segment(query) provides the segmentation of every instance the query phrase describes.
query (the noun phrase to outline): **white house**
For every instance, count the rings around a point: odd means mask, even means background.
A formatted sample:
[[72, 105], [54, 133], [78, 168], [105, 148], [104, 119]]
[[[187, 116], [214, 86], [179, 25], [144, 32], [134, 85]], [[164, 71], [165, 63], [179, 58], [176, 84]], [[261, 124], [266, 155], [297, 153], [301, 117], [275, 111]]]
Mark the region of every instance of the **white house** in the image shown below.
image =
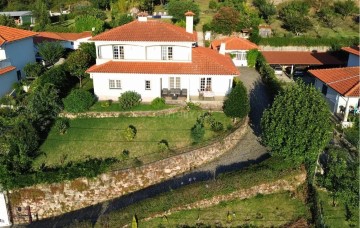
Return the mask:
[[[89, 40], [92, 36], [92, 34], [89, 30], [84, 32], [78, 33], [68, 33], [48, 32], [39, 32], [34, 38], [35, 49], [39, 43], [45, 42], [43, 41], [52, 42], [60, 42], [60, 43], [64, 48], [71, 49], [73, 50], [78, 49], [79, 45], [84, 42], [89, 42]], [[36, 51], [37, 53], [37, 48]]]
[[0, 97], [9, 92], [10, 92], [12, 84], [16, 82], [21, 79], [24, 75], [23, 69], [26, 64], [31, 62], [35, 62], [35, 57], [33, 49], [33, 37], [37, 34], [30, 31], [7, 27], [5, 26], [0, 26]]
[[95, 95], [101, 100], [111, 99], [116, 100], [125, 91], [135, 91], [141, 94], [143, 101], [150, 101], [156, 97], [171, 96], [175, 99], [179, 96], [184, 96], [187, 100], [196, 99], [201, 95], [211, 97], [224, 97], [231, 89], [234, 76], [240, 74], [228, 56], [220, 55], [215, 51], [207, 48], [197, 47], [197, 36], [193, 29], [193, 12], [186, 12], [186, 29], [167, 23], [155, 20], [148, 20], [146, 14], [142, 13], [138, 15], [138, 20], [102, 33], [90, 39], [95, 42], [97, 53], [96, 64], [87, 70], [93, 80]]
[[342, 68], [335, 68], [315, 70], [308, 70], [315, 78], [315, 87], [322, 91], [328, 102], [331, 112], [336, 113], [343, 113], [344, 115], [343, 122], [347, 123], [347, 119], [350, 111], [357, 112], [359, 108], [360, 88], [360, 67], [346, 67]]
[[32, 12], [30, 11], [9, 11], [7, 12], [0, 12], [0, 15], [5, 15], [10, 17], [14, 19], [16, 25], [20, 25], [27, 24], [34, 25], [35, 23], [35, 19], [32, 15]]
[[348, 61], [347, 65], [348, 67], [355, 66], [360, 66], [360, 46], [355, 46], [357, 47], [345, 47], [341, 49], [349, 53]]
[[9, 227], [11, 226], [10, 217], [10, 212], [8, 206], [7, 198], [5, 193], [4, 192], [3, 193], [0, 185], [0, 187], [0, 227]]
[[232, 54], [236, 56], [233, 57], [233, 61], [235, 65], [236, 66], [246, 66], [248, 65], [246, 55], [247, 52], [252, 49], [258, 49], [258, 46], [255, 44], [246, 39], [237, 37], [228, 37], [226, 38], [221, 39], [217, 40], [214, 40], [211, 44], [211, 48], [219, 51], [219, 53], [224, 55], [228, 53], [228, 54]]

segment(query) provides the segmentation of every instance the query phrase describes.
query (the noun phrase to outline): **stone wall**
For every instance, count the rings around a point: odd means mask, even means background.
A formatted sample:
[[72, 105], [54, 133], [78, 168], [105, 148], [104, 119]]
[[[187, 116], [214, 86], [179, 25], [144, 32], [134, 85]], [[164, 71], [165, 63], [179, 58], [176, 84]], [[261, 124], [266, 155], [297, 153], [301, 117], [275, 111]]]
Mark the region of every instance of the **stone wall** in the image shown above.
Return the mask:
[[74, 113], [60, 113], [59, 116], [62, 117], [66, 117], [71, 119], [78, 118], [98, 118], [119, 117], [150, 117], [166, 115], [173, 114], [178, 112], [182, 109], [185, 108], [180, 106], [178, 107], [155, 111], [139, 111], [109, 112], [94, 112]]
[[16, 216], [16, 211], [30, 211], [32, 220], [34, 221], [60, 215], [64, 213], [79, 209], [119, 197], [161, 182], [183, 173], [208, 162], [218, 157], [233, 148], [245, 133], [248, 129], [248, 117], [239, 128], [224, 138], [210, 145], [179, 155], [175, 156], [139, 167], [122, 170], [104, 174], [92, 179], [80, 178], [62, 183], [48, 184], [43, 184], [9, 191], [9, 198], [14, 224], [20, 224], [29, 222], [29, 218], [22, 216]]

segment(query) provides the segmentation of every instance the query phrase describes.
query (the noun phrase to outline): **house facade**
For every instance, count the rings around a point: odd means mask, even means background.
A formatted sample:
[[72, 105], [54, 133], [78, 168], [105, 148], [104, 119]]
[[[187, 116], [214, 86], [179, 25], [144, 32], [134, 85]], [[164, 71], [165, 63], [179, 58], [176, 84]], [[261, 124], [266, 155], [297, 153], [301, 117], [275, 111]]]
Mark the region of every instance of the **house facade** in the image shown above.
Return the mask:
[[33, 37], [36, 33], [28, 31], [4, 26], [0, 26], [0, 96], [2, 96], [8, 92], [10, 92], [12, 84], [18, 81], [25, 76], [23, 69], [27, 63], [35, 62], [35, 55], [33, 49]]
[[347, 66], [349, 67], [356, 66], [360, 66], [360, 46], [355, 46], [357, 47], [345, 47], [341, 49], [349, 53], [348, 61]]
[[89, 40], [92, 36], [92, 34], [89, 30], [81, 33], [68, 33], [48, 32], [39, 32], [34, 38], [35, 50], [37, 53], [37, 45], [45, 41], [48, 42], [59, 42], [64, 48], [69, 49], [75, 50], [79, 48], [80, 44], [85, 42], [89, 42]]
[[315, 70], [308, 70], [315, 78], [315, 87], [322, 92], [328, 102], [331, 112], [335, 114], [337, 113], [341, 113], [344, 115], [343, 122], [347, 122], [348, 118], [349, 112], [358, 113], [359, 106], [360, 92], [360, 83], [359, 79], [360, 77], [359, 70], [360, 72], [360, 67], [346, 67], [342, 68], [334, 68]]
[[215, 40], [211, 43], [210, 48], [219, 51], [219, 53], [225, 55], [225, 54], [229, 54], [233, 55], [232, 57], [233, 63], [234, 61], [235, 66], [248, 66], [247, 59], [246, 55], [249, 50], [254, 49], [258, 49], [257, 45], [244, 38], [234, 37], [228, 37], [221, 39]]
[[9, 11], [7, 12], [0, 12], [0, 15], [5, 15], [10, 17], [14, 19], [16, 25], [22, 25], [27, 24], [34, 25], [35, 23], [35, 19], [32, 15], [32, 12], [30, 11]]
[[153, 20], [148, 20], [147, 15], [142, 13], [138, 15], [138, 20], [129, 23], [100, 34], [90, 40], [95, 42], [97, 54], [96, 64], [87, 70], [93, 80], [95, 94], [99, 100], [116, 100], [124, 91], [135, 91], [141, 94], [143, 101], [147, 102], [162, 96], [173, 96], [173, 100], [180, 96], [184, 96], [188, 101], [202, 93], [208, 93], [214, 96], [224, 96], [231, 90], [233, 77], [240, 74], [229, 57], [221, 55], [214, 51], [207, 48], [197, 47], [197, 36], [193, 29], [193, 13], [189, 11], [186, 15], [186, 29], [164, 22]]

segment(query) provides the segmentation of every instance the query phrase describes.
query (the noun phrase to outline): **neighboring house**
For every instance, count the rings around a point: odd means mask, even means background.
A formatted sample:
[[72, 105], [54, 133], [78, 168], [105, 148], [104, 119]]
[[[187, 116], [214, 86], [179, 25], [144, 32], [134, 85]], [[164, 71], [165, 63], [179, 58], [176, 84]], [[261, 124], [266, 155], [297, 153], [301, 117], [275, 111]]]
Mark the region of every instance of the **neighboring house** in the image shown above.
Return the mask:
[[20, 25], [27, 24], [34, 25], [35, 23], [35, 19], [32, 15], [32, 12], [30, 11], [10, 11], [8, 12], [0, 12], [0, 15], [5, 15], [10, 17], [14, 19], [16, 25]]
[[45, 41], [50, 42], [60, 42], [61, 45], [65, 48], [70, 49], [74, 49], [72, 50], [78, 49], [79, 45], [84, 42], [89, 42], [89, 40], [92, 36], [92, 34], [89, 30], [81, 33], [68, 33], [48, 32], [39, 32], [34, 38], [34, 42], [36, 51], [37, 53], [37, 45]]
[[197, 99], [200, 94], [204, 94], [223, 97], [231, 90], [234, 76], [240, 74], [229, 57], [222, 55], [210, 49], [197, 46], [197, 35], [193, 30], [193, 12], [186, 12], [186, 29], [167, 23], [155, 20], [147, 20], [147, 14], [142, 13], [138, 15], [138, 20], [102, 33], [92, 38], [96, 45], [97, 57], [96, 64], [87, 70], [93, 80], [95, 95], [101, 100], [111, 99], [116, 100], [124, 91], [135, 91], [142, 95], [142, 101], [150, 101], [157, 97], [172, 95], [173, 100], [183, 95], [188, 100]]
[[255, 44], [246, 39], [237, 37], [228, 37], [226, 38], [221, 39], [217, 40], [214, 40], [211, 44], [211, 48], [219, 51], [219, 53], [224, 55], [227, 54], [231, 54], [235, 56], [232, 58], [235, 65], [236, 66], [248, 66], [246, 54], [249, 50], [254, 49], [258, 49], [258, 46]]
[[308, 70], [315, 78], [315, 87], [323, 93], [327, 100], [329, 104], [330, 109], [334, 114], [342, 112], [344, 115], [343, 122], [347, 122], [349, 111], [353, 110], [357, 110], [359, 106], [360, 90], [360, 67], [346, 67], [342, 68], [336, 68], [313, 70]]
[[355, 66], [360, 66], [360, 46], [355, 46], [357, 47], [345, 47], [341, 49], [349, 53], [348, 61], [347, 65], [348, 67]]
[[259, 32], [259, 36], [264, 37], [264, 38], [272, 36], [272, 30], [270, 25], [260, 25], [258, 26]]
[[37, 34], [30, 31], [7, 27], [5, 26], [0, 26], [0, 96], [2, 96], [8, 92], [10, 92], [12, 84], [20, 80], [24, 76], [23, 67], [28, 63], [35, 62], [35, 57], [33, 49], [33, 37]]

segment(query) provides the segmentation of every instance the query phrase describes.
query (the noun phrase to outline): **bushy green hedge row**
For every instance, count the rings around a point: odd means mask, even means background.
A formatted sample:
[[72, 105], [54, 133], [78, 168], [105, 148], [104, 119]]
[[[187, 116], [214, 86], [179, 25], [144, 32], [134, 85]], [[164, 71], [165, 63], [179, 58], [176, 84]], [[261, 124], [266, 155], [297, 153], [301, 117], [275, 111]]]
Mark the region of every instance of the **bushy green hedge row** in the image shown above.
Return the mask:
[[279, 47], [282, 46], [327, 46], [331, 47], [336, 46], [336, 47], [340, 46], [344, 47], [345, 46], [350, 46], [359, 44], [359, 37], [343, 38], [338, 38], [324, 37], [320, 38], [308, 37], [270, 37], [268, 38], [261, 38], [259, 44], [262, 45]]

